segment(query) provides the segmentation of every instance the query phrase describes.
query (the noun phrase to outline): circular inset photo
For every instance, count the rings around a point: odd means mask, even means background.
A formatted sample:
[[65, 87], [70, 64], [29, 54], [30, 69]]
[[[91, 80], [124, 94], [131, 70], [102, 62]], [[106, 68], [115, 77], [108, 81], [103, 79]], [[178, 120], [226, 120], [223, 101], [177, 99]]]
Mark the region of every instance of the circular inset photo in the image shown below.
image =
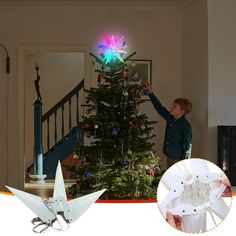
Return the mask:
[[232, 191], [230, 182], [224, 172], [217, 166], [211, 162], [201, 159], [195, 158], [191, 158], [176, 163], [167, 170], [162, 177], [158, 185], [157, 194], [158, 205], [162, 215], [170, 225], [179, 230], [188, 233], [202, 233], [211, 230], [220, 224], [225, 218], [229, 212], [232, 201]]

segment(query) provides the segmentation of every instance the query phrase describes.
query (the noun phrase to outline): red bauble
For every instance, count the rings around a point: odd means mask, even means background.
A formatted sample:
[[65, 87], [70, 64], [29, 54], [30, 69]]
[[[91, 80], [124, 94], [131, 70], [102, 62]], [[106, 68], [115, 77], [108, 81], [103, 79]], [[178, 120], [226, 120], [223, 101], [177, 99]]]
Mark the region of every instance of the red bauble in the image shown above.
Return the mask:
[[90, 128], [90, 124], [85, 124], [84, 127], [85, 129], [89, 129]]
[[98, 74], [97, 82], [100, 83], [101, 81], [101, 76], [102, 75]]
[[154, 177], [155, 173], [154, 174], [154, 169], [152, 168], [151, 167], [149, 171], [150, 175], [150, 176]]
[[135, 127], [136, 123], [135, 120], [130, 120], [129, 124], [131, 128], [132, 127]]
[[76, 182], [77, 185], [80, 185], [81, 184], [81, 180], [79, 179], [77, 179]]

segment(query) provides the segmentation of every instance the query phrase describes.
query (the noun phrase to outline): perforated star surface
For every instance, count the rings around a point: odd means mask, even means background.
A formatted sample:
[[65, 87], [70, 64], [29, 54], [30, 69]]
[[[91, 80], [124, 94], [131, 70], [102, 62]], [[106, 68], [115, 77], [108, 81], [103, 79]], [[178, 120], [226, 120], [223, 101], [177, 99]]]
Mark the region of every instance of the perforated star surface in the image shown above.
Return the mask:
[[207, 213], [209, 214], [216, 225], [218, 225], [227, 215], [230, 209], [231, 199], [226, 201], [222, 196], [227, 186], [223, 184], [221, 180], [227, 178], [223, 171], [212, 163], [202, 159], [192, 158], [177, 163], [168, 169], [162, 178], [158, 187], [158, 192], [157, 197], [159, 201], [159, 207], [163, 216], [166, 218], [167, 211], [182, 218], [181, 227], [184, 232], [193, 233], [198, 233], [207, 231]]

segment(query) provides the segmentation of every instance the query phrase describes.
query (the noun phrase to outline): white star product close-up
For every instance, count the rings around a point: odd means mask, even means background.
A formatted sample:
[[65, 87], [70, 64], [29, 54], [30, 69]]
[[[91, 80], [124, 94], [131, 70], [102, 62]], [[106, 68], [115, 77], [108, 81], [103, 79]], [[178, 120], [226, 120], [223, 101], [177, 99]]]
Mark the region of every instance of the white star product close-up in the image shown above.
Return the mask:
[[[232, 201], [232, 195], [225, 197], [225, 192], [227, 188], [231, 188], [230, 184], [224, 172], [217, 166], [211, 162], [202, 159], [192, 158], [178, 162], [169, 168], [161, 178], [157, 191], [157, 195], [158, 205], [162, 215], [168, 222], [167, 215], [171, 214], [174, 218], [172, 219], [178, 219], [179, 227], [175, 228], [188, 233], [202, 233], [212, 229], [220, 224], [225, 218], [229, 212]], [[225, 184], [227, 181], [229, 184]]]
[[48, 198], [44, 199], [38, 196], [7, 186], [6, 187], [20, 200], [30, 209], [38, 216], [31, 221], [35, 225], [33, 231], [36, 233], [43, 233], [50, 228], [54, 228], [54, 229], [59, 231], [68, 229], [69, 224], [77, 220], [100, 196], [104, 193], [105, 189], [68, 201], [67, 199], [63, 177], [60, 162], [58, 162], [56, 173], [55, 183], [54, 187], [53, 198]]

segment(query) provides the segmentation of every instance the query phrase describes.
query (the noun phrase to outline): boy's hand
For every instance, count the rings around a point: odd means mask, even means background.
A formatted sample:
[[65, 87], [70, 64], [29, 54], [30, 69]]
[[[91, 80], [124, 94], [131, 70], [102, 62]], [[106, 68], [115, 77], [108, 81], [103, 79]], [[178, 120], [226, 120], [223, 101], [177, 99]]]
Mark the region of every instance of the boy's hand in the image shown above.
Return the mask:
[[167, 211], [166, 214], [166, 219], [169, 224], [175, 228], [181, 231], [182, 231], [182, 226], [181, 228], [182, 222], [182, 217], [181, 217], [177, 215], [173, 215], [171, 212]]
[[152, 90], [152, 84], [147, 83], [146, 85], [145, 83], [146, 89], [147, 89], [149, 93], [150, 93], [154, 92]]
[[230, 182], [228, 179], [229, 178], [222, 178], [220, 181], [220, 183], [223, 183], [226, 187], [225, 191], [223, 192], [222, 197], [232, 197], [232, 190]]

